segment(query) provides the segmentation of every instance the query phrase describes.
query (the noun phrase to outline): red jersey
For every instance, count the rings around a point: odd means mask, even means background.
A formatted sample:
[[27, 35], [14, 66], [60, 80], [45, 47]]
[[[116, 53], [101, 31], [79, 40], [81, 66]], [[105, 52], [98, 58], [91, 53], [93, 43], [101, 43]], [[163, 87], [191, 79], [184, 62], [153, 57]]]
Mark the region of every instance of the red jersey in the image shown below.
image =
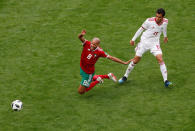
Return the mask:
[[100, 57], [108, 57], [108, 56], [102, 49], [98, 47], [94, 50], [91, 50], [91, 42], [89, 41], [85, 41], [83, 44], [83, 50], [81, 55], [80, 66], [82, 70], [88, 74], [90, 74], [94, 73], [95, 69], [95, 64], [99, 58]]

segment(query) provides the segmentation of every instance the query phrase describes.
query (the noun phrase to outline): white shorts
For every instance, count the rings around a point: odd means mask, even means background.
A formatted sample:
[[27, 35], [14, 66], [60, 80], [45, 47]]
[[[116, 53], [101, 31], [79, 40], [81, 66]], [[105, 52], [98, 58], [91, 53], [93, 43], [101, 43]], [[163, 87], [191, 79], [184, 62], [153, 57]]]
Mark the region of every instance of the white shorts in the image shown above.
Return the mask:
[[159, 54], [162, 54], [162, 49], [161, 51], [160, 44], [159, 43], [155, 43], [151, 45], [152, 44], [149, 44], [141, 42], [139, 43], [138, 44], [136, 48], [135, 47], [136, 56], [142, 57], [142, 56], [146, 51], [150, 50], [150, 54], [151, 53], [155, 56]]

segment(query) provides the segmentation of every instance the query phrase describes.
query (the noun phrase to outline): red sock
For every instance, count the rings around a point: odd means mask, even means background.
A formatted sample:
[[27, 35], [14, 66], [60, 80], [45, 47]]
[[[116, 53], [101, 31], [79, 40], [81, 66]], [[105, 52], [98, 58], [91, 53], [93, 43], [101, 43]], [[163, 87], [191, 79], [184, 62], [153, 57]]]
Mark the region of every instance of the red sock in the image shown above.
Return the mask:
[[88, 88], [87, 87], [85, 91], [87, 92], [92, 89], [95, 85], [99, 83], [99, 81], [93, 81]]
[[103, 79], [109, 79], [109, 76], [107, 75], [94, 75], [93, 77], [93, 81], [94, 81], [99, 77], [101, 77]]

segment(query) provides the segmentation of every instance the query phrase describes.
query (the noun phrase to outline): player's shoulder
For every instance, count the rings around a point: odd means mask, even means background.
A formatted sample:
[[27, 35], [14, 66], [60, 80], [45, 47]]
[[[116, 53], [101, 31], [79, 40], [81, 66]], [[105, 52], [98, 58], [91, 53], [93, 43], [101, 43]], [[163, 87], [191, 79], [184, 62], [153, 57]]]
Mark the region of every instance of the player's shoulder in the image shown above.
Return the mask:
[[155, 21], [155, 17], [149, 17], [151, 18], [147, 18], [147, 21], [152, 22], [150, 21]]
[[91, 42], [92, 41], [85, 40], [84, 44], [85, 43], [86, 44], [90, 44]]
[[163, 23], [168, 24], [168, 19], [167, 18], [163, 18]]
[[104, 50], [100, 47], [97, 47], [95, 51], [97, 51], [95, 52], [101, 54], [104, 53]]
[[82, 44], [84, 47], [89, 46], [91, 42], [87, 40], [85, 40]]
[[100, 52], [104, 51], [103, 50], [101, 47], [97, 47], [97, 49], [96, 50]]
[[105, 52], [101, 47], [97, 47], [96, 51], [97, 50], [96, 54], [97, 53], [99, 57], [108, 57], [110, 55], [106, 53], [108, 52]]

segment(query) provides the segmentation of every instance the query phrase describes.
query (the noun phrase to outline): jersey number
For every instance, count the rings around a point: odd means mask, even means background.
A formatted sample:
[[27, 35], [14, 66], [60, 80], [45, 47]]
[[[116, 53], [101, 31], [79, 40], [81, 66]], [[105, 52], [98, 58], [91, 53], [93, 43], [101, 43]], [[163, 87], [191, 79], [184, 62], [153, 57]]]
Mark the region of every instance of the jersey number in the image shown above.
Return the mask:
[[90, 53], [87, 57], [87, 59], [91, 59], [92, 55]]
[[155, 35], [155, 36], [160, 32], [154, 32], [153, 35]]

